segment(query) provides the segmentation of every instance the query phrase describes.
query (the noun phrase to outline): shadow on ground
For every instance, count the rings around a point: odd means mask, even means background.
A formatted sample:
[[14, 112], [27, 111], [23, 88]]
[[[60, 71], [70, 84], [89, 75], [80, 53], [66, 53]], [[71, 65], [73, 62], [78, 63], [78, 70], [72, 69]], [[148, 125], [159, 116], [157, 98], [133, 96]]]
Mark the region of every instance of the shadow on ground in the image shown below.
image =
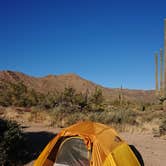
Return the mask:
[[31, 161], [36, 159], [44, 148], [52, 138], [56, 136], [57, 135], [49, 132], [27, 132], [23, 135], [25, 135], [25, 148], [24, 148], [26, 152], [26, 154], [24, 158], [22, 159], [24, 164], [31, 162]]

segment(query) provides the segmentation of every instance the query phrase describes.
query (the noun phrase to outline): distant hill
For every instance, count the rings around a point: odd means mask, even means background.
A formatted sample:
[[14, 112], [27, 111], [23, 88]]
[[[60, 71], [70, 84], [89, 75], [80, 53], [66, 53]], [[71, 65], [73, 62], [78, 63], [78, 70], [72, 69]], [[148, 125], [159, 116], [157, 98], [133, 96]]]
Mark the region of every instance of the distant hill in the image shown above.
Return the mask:
[[44, 93], [56, 91], [60, 92], [64, 90], [65, 87], [73, 87], [77, 92], [81, 92], [84, 93], [88, 91], [90, 93], [94, 92], [97, 86], [98, 87], [102, 89], [103, 95], [104, 95], [106, 99], [118, 99], [119, 94], [122, 93], [125, 99], [130, 101], [134, 101], [151, 102], [155, 99], [154, 91], [152, 90], [137, 90], [121, 89], [123, 90], [118, 89], [106, 88], [102, 86], [82, 78], [79, 76], [75, 74], [71, 74], [57, 75], [59, 76], [54, 75], [50, 75], [43, 77], [35, 77], [29, 76], [20, 72], [16, 72], [7, 70], [8, 71], [0, 71], [0, 83], [10, 82], [13, 83], [23, 82], [28, 88], [33, 89], [38, 92]]

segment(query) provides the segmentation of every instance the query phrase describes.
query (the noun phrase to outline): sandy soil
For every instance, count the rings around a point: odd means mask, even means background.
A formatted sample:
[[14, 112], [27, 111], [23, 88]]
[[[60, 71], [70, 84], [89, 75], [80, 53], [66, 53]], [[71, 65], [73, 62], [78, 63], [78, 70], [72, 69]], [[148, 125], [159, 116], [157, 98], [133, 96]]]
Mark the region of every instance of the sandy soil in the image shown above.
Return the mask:
[[[145, 166], [165, 166], [166, 164], [166, 140], [157, 137], [153, 137], [153, 135], [149, 133], [120, 133], [120, 134], [128, 143], [133, 145], [138, 149], [142, 156], [144, 160]], [[27, 166], [32, 166], [35, 159], [51, 138], [53, 138], [58, 131], [59, 133], [60, 129], [58, 128], [52, 128], [46, 127], [39, 125], [33, 125], [33, 128], [32, 126], [27, 128], [25, 128], [25, 132], [26, 132], [31, 144], [34, 148], [32, 151], [33, 152], [37, 151], [39, 153], [36, 153], [32, 159], [33, 160], [24, 165]]]
[[138, 149], [142, 156], [143, 157], [145, 166], [166, 166], [166, 140], [157, 137], [153, 137], [153, 135], [152, 134], [144, 133], [132, 133], [134, 134], [128, 133], [120, 133], [121, 136], [130, 144], [132, 144]]

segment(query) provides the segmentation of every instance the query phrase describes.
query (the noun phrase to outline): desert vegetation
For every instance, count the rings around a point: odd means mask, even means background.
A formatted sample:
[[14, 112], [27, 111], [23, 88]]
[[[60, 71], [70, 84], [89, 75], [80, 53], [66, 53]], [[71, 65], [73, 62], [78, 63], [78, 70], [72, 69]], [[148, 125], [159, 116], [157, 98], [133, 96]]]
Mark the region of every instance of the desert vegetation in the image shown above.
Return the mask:
[[162, 100], [155, 100], [157, 101], [152, 103], [144, 102], [135, 102], [127, 100], [121, 91], [117, 92], [117, 97], [113, 100], [109, 100], [104, 97], [101, 89], [97, 87], [93, 92], [89, 93], [88, 90], [84, 93], [78, 92], [72, 87], [67, 87], [61, 92], [56, 91], [43, 94], [35, 91], [35, 90], [27, 88], [22, 82], [16, 84], [12, 83], [1, 84], [0, 103], [1, 107], [16, 107], [16, 110], [27, 110], [30, 112], [27, 120], [33, 122], [48, 121], [47, 125], [59, 127], [65, 127], [74, 123], [78, 121], [89, 120], [98, 122], [108, 124], [113, 126], [119, 130], [124, 130], [134, 128], [142, 130], [153, 130], [157, 131], [159, 135], [165, 135], [165, 120], [161, 117], [165, 117], [165, 113], [162, 109]]
[[[0, 84], [0, 133], [0, 165], [22, 165], [28, 157], [27, 147], [27, 142], [25, 134], [22, 131], [20, 124], [24, 127], [24, 125], [40, 124], [51, 127], [66, 127], [80, 121], [88, 120], [98, 122], [110, 125], [119, 131], [140, 132], [153, 132], [154, 136], [166, 136], [166, 113], [163, 109], [162, 105], [164, 100], [160, 98], [155, 101], [151, 102], [134, 101], [128, 100], [121, 90], [117, 92], [115, 99], [109, 99], [104, 96], [102, 89], [96, 86], [95, 90], [90, 92], [88, 90], [84, 93], [78, 92], [72, 87], [67, 87], [62, 91], [51, 91], [47, 93], [41, 93], [29, 88], [22, 82], [16, 83], [7, 82]], [[18, 121], [16, 123], [12, 120]]]

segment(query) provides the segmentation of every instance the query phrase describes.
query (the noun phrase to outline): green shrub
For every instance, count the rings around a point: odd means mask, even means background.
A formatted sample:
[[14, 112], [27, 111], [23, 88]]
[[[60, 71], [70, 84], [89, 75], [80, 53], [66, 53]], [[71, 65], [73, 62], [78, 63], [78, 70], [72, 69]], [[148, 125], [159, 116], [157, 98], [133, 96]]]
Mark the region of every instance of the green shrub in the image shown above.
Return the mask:
[[99, 105], [104, 102], [104, 98], [102, 93], [102, 89], [96, 87], [95, 91], [92, 95], [90, 101], [96, 105]]
[[5, 120], [0, 119], [0, 165], [5, 166], [11, 165], [9, 166], [21, 165], [21, 163], [20, 159], [23, 157], [24, 153], [23, 149], [22, 148], [24, 143], [23, 134], [22, 134], [20, 126], [15, 122], [13, 122]]

